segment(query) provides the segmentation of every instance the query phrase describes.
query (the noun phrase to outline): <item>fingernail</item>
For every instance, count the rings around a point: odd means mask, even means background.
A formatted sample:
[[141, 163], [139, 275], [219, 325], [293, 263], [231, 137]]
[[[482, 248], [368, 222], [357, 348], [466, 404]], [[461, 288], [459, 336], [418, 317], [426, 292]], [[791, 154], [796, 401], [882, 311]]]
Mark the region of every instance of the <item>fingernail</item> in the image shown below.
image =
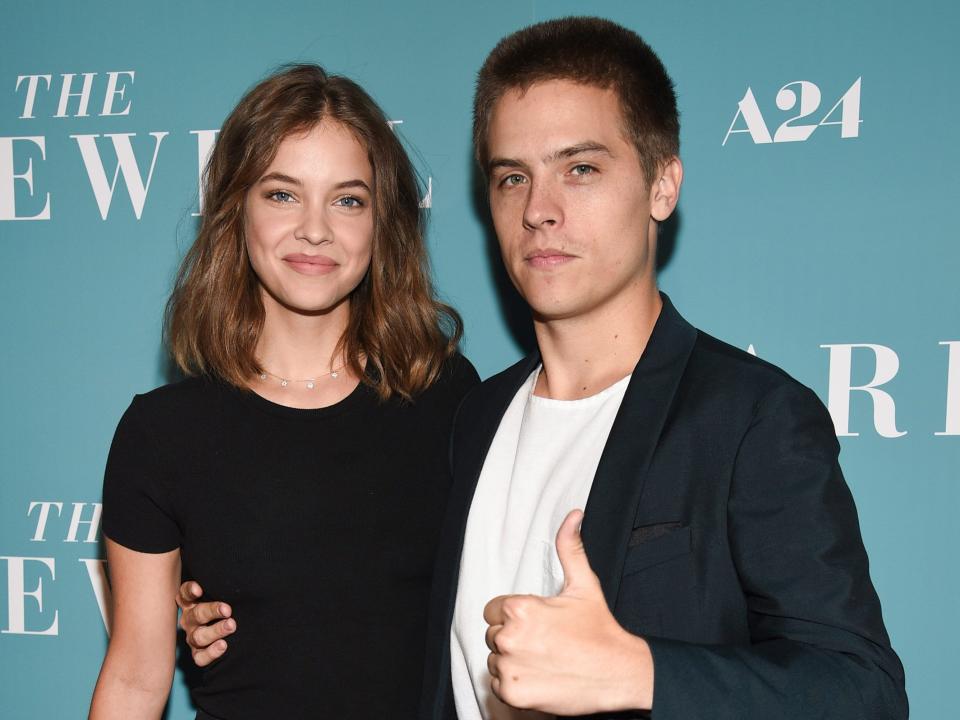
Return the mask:
[[234, 620], [230, 619], [225, 621], [224, 626], [225, 630], [229, 632], [233, 632], [236, 628], [236, 624]]

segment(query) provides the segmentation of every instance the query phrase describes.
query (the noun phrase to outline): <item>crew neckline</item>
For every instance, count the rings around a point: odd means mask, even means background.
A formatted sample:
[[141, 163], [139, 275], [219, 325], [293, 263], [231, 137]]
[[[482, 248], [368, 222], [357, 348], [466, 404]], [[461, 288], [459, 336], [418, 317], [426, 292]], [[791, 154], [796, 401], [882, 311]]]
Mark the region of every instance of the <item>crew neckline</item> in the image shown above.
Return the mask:
[[632, 376], [632, 372], [614, 383], [587, 397], [568, 400], [542, 397], [534, 394], [535, 389], [539, 375], [542, 369], [542, 362], [534, 370], [528, 380], [529, 385], [528, 394], [528, 402], [533, 405], [544, 407], [574, 409], [582, 407], [586, 407], [604, 402], [613, 395], [624, 392]]
[[361, 379], [353, 390], [346, 396], [332, 405], [316, 408], [295, 408], [276, 403], [260, 395], [250, 388], [242, 388], [238, 390], [245, 402], [262, 411], [275, 415], [296, 420], [315, 420], [338, 415], [356, 409], [372, 391]]

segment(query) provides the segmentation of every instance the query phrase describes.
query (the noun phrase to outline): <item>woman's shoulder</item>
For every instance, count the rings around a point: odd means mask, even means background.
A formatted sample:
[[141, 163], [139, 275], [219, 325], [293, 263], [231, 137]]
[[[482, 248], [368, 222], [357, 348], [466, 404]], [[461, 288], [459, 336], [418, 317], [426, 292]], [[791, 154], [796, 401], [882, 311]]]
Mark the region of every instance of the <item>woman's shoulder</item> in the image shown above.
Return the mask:
[[206, 415], [221, 404], [224, 399], [241, 391], [223, 381], [214, 377], [201, 375], [185, 378], [156, 388], [147, 392], [134, 395], [127, 413], [135, 416], [137, 420], [151, 425], [183, 422], [190, 418], [196, 418]]
[[445, 360], [435, 385], [448, 393], [452, 393], [460, 398], [481, 382], [479, 376], [471, 362], [457, 350]]
[[433, 408], [445, 414], [459, 405], [462, 398], [480, 382], [478, 374], [470, 361], [457, 351], [445, 359], [434, 381], [412, 398], [412, 402], [398, 400], [400, 406], [412, 406], [424, 411]]

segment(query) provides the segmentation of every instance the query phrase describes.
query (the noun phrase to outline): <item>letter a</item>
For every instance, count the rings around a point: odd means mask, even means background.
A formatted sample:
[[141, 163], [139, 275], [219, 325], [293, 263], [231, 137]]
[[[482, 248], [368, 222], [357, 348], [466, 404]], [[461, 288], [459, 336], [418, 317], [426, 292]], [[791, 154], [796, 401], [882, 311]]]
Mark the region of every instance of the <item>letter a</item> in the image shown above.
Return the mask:
[[[750, 87], [748, 87], [744, 97], [738, 102], [738, 109], [730, 125], [722, 143], [724, 147], [731, 134], [749, 133], [755, 144], [766, 144], [772, 142], [770, 134]], [[746, 123], [746, 128], [734, 130], [734, 126], [741, 115]]]

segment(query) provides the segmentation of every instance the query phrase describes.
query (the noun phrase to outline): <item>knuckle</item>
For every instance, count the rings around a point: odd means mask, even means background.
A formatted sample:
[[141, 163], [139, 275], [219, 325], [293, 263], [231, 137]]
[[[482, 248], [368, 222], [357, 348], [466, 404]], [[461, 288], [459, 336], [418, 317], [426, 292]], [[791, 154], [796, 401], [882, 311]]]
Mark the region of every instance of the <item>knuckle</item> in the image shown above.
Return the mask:
[[527, 596], [512, 596], [504, 601], [504, 611], [507, 616], [519, 619], [524, 618], [530, 610], [533, 600]]
[[210, 623], [223, 617], [222, 613], [220, 611], [220, 604], [215, 602], [209, 602], [202, 605], [204, 611], [203, 614], [203, 621], [205, 624]]
[[506, 704], [519, 708], [523, 706], [520, 703], [521, 700], [517, 682], [514, 682], [517, 678], [510, 675], [509, 671], [504, 671], [500, 678], [500, 691], [499, 696]]
[[517, 646], [516, 638], [514, 634], [505, 630], [503, 630], [496, 635], [493, 639], [496, 652], [503, 654], [509, 654], [515, 651]]
[[522, 599], [516, 596], [512, 596], [504, 600], [503, 605], [503, 609], [504, 613], [510, 616], [515, 616], [522, 606]]
[[210, 644], [221, 638], [225, 637], [228, 633], [225, 619], [211, 626], [210, 625], [211, 635], [211, 639]]
[[208, 604], [204, 603], [194, 606], [190, 611], [192, 622], [198, 625], [203, 625], [210, 621], [211, 617], [209, 610]]

